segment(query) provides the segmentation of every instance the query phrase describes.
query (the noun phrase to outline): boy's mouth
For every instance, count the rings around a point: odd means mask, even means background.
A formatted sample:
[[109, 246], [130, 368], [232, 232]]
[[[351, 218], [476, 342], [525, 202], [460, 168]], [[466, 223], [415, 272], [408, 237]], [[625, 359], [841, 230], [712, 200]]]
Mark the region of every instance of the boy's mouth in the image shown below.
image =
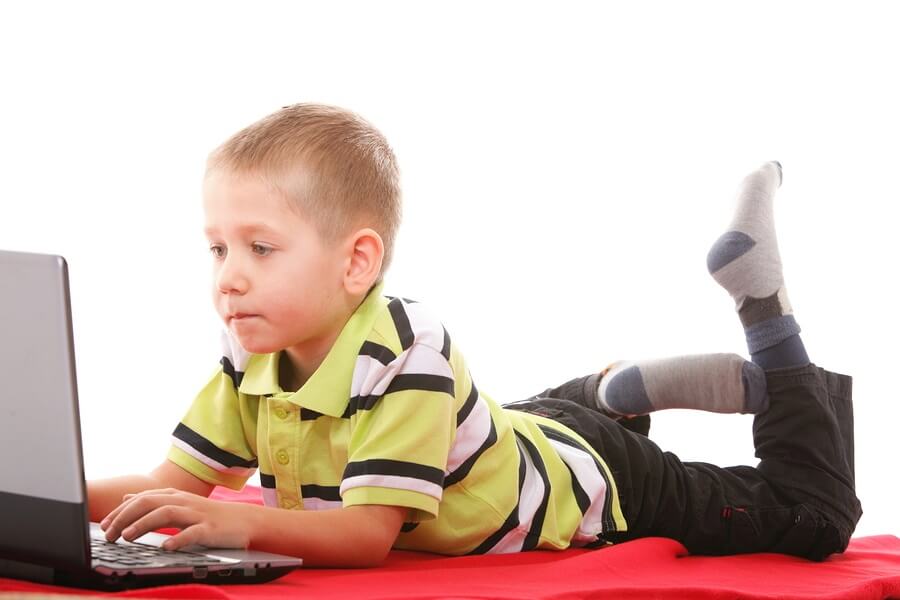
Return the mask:
[[248, 314], [242, 313], [236, 313], [232, 315], [230, 315], [230, 319], [233, 320], [239, 320], [257, 316], [259, 315]]

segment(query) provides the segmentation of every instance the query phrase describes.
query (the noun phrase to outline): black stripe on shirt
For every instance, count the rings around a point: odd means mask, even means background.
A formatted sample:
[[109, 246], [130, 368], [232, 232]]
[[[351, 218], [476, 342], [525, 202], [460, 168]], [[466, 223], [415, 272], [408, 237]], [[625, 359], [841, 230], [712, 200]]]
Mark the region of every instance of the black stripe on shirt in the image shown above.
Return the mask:
[[547, 438], [570, 446], [586, 453], [593, 461], [599, 476], [604, 480], [606, 489], [604, 498], [603, 521], [604, 531], [616, 531], [617, 527], [611, 513], [612, 491], [612, 487], [607, 479], [606, 473], [602, 466], [593, 455], [585, 446], [569, 436], [555, 429], [542, 425], [538, 426]]
[[[488, 552], [498, 543], [511, 531], [519, 525], [518, 513], [519, 507], [518, 501], [501, 527], [488, 537], [477, 547], [468, 553], [471, 554], [484, 554]], [[519, 456], [519, 469], [518, 498], [521, 499], [525, 479], [526, 469], [526, 462], [521, 447], [517, 445]]]
[[275, 489], [276, 485], [276, 481], [274, 476], [265, 473], [259, 472], [261, 487], [268, 489]]
[[323, 416], [323, 413], [307, 408], [301, 407], [300, 412], [300, 421], [308, 421], [315, 420]]
[[430, 374], [399, 374], [392, 379], [385, 392], [385, 395], [396, 392], [411, 390], [437, 392], [444, 392], [452, 396], [454, 395], [454, 380], [448, 377]]
[[247, 460], [219, 448], [205, 438], [182, 423], [180, 422], [173, 433], [174, 437], [187, 444], [203, 455], [229, 468], [233, 467], [252, 468], [256, 468], [258, 464], [257, 460]]
[[472, 380], [470, 374], [469, 378], [471, 385], [470, 393], [465, 402], [457, 414], [457, 427], [466, 420], [473, 409], [478, 398], [478, 392], [473, 380]]
[[407, 350], [413, 344], [415, 337], [405, 310], [403, 306], [403, 302], [400, 299], [396, 298], [389, 302], [388, 308], [391, 315], [403, 350]]
[[[599, 472], [601, 467], [590, 453], [580, 444], [576, 441], [552, 428], [538, 424], [539, 427], [547, 438], [558, 442], [585, 452], [593, 461]], [[585, 514], [590, 506], [590, 498], [584, 490], [571, 467], [563, 460], [571, 475], [573, 493], [582, 515]]]
[[579, 482], [573, 470], [568, 464], [563, 461], [569, 471], [572, 483], [572, 491], [581, 514], [584, 516], [590, 507], [591, 502], [589, 497]]
[[391, 393], [411, 390], [429, 392], [445, 392], [452, 396], [454, 392], [454, 380], [443, 376], [424, 374], [402, 374], [394, 377], [383, 395], [379, 394], [373, 394], [361, 396], [354, 396], [350, 400], [342, 418], [351, 418], [357, 411], [372, 410], [382, 397]]
[[234, 388], [236, 389], [240, 386], [244, 373], [240, 371], [236, 371], [234, 366], [229, 357], [223, 356], [220, 362], [223, 368], [223, 372], [231, 378]]
[[530, 550], [535, 548], [539, 543], [549, 501], [550, 493], [550, 482], [546, 467], [540, 454], [536, 446], [526, 437], [518, 432], [516, 432], [518, 439], [525, 447], [543, 483], [544, 488], [542, 501], [534, 515], [531, 526], [527, 534], [523, 543], [522, 550]]
[[[350, 399], [344, 412], [341, 416], [342, 419], [349, 419], [357, 412], [359, 403], [361, 401], [359, 396], [355, 396]], [[365, 396], [361, 398], [369, 398], [369, 396]]]
[[444, 478], [444, 487], [446, 488], [461, 481], [467, 476], [471, 469], [484, 452], [496, 443], [498, 438], [496, 429], [494, 425], [493, 419], [491, 419], [489, 434], [484, 442], [476, 452], [457, 467], [458, 468]]
[[382, 395], [375, 395], [355, 396], [351, 398], [345, 411], [342, 415], [342, 418], [351, 418], [358, 410], [371, 410], [382, 397]]
[[403, 461], [387, 459], [371, 459], [362, 461], [348, 463], [343, 474], [343, 479], [364, 475], [378, 475], [407, 477], [427, 481], [441, 486], [444, 478], [444, 470], [424, 465]]
[[358, 354], [362, 356], [368, 356], [374, 358], [384, 365], [387, 365], [391, 362], [396, 359], [396, 354], [388, 348], [379, 344], [369, 341], [365, 341], [360, 349]]
[[306, 485], [301, 485], [301, 494], [304, 499], [315, 498], [330, 501], [341, 501], [340, 489], [339, 486], [322, 486], [315, 484], [308, 484]]
[[451, 354], [451, 341], [448, 333], [446, 329], [442, 325], [443, 333], [443, 344], [441, 352], [445, 359], [449, 361]]

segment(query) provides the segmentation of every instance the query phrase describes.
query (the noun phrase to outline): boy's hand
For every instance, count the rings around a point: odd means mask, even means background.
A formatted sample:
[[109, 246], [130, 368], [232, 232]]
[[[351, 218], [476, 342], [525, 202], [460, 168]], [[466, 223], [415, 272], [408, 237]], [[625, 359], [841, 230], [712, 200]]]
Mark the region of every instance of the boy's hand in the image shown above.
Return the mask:
[[238, 548], [247, 548], [250, 540], [252, 519], [248, 513], [250, 505], [217, 501], [172, 488], [151, 490], [125, 496], [124, 501], [101, 522], [101, 527], [105, 532], [107, 541], [115, 541], [121, 535], [126, 541], [131, 541], [147, 533], [161, 528], [174, 527], [182, 530], [164, 543], [165, 550], [173, 550], [193, 544], [198, 544], [211, 547]]

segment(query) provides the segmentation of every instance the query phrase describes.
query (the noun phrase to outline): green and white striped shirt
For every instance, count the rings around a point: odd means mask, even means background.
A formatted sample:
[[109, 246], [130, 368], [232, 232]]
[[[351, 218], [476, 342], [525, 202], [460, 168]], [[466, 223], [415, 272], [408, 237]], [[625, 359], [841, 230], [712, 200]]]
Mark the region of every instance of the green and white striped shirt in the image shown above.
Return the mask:
[[174, 432], [169, 459], [206, 482], [240, 489], [258, 467], [266, 505], [285, 508], [315, 510], [369, 504], [409, 507], [409, 515], [394, 548], [452, 554], [514, 552], [535, 548], [559, 549], [602, 542], [604, 532], [627, 529], [613, 479], [603, 459], [574, 431], [550, 419], [506, 409], [475, 387], [462, 356], [443, 327], [420, 303], [382, 296], [378, 285], [353, 314], [320, 367], [297, 392], [284, 392], [278, 382], [279, 353], [250, 355], [227, 333], [223, 333], [224, 357]]

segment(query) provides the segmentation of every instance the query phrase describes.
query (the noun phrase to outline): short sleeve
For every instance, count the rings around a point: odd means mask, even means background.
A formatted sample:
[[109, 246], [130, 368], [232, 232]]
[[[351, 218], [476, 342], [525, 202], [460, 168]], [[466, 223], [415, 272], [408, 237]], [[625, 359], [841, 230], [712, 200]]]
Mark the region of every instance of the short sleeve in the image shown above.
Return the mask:
[[251, 399], [238, 392], [236, 382], [237, 375], [229, 356], [224, 356], [220, 366], [194, 400], [191, 406], [173, 433], [168, 459], [203, 481], [237, 490], [241, 489], [258, 467], [255, 438], [258, 398]]
[[455, 430], [454, 376], [447, 359], [437, 350], [429, 346], [415, 344], [386, 365], [375, 362], [369, 369], [379, 369], [380, 373], [368, 373], [367, 380], [371, 389], [364, 389], [352, 399], [351, 431], [348, 449], [348, 461], [340, 487], [343, 506], [378, 504], [412, 508], [411, 521], [423, 521], [436, 517], [443, 492], [443, 481]]

